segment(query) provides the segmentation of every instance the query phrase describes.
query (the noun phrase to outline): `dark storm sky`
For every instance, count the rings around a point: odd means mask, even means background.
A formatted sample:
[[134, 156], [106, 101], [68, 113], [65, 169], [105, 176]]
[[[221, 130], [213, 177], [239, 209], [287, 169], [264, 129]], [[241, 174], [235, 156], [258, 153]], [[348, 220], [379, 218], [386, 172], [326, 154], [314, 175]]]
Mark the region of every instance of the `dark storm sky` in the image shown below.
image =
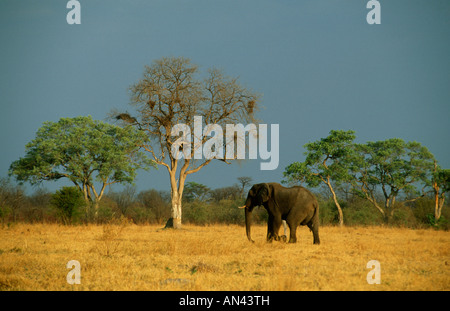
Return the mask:
[[[281, 181], [284, 168], [291, 162], [304, 160], [302, 145], [326, 136], [331, 129], [355, 130], [358, 142], [398, 137], [408, 141], [415, 140], [428, 147], [443, 167], [450, 167], [450, 107], [450, 1], [381, 0], [381, 25], [367, 25], [366, 18], [368, 11], [365, 0], [312, 0], [308, 1], [228, 0], [165, 0], [155, 1], [81, 0], [81, 25], [68, 25], [66, 21], [66, 1], [1, 0], [0, 5], [0, 176], [6, 176], [10, 163], [24, 155], [25, 144], [31, 140], [44, 121], [56, 121], [62, 117], [89, 115], [104, 121], [111, 108], [128, 109], [129, 95], [127, 88], [142, 76], [144, 66], [163, 56], [183, 56], [189, 58], [203, 70], [214, 66], [223, 69], [228, 75], [239, 76], [242, 84], [262, 94], [262, 109], [258, 117], [265, 123], [280, 125], [280, 161], [278, 169], [273, 171], [259, 171], [260, 160], [251, 160], [229, 166], [222, 162], [212, 163], [188, 179], [214, 188], [232, 185], [238, 176], [252, 176], [254, 181]], [[138, 189], [169, 189], [168, 177], [164, 166], [159, 171], [141, 172], [136, 181]], [[48, 182], [42, 185], [52, 190], [60, 184]]]

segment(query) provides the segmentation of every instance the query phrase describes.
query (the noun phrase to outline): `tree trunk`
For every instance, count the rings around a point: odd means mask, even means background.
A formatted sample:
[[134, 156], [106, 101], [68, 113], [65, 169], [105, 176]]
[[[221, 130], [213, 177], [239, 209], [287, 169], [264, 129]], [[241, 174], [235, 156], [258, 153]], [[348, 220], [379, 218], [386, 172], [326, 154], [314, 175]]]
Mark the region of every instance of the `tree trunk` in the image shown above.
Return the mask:
[[327, 185], [331, 193], [332, 193], [333, 199], [338, 211], [339, 221], [339, 225], [341, 228], [344, 224], [343, 215], [342, 209], [337, 199], [336, 193], [335, 192], [328, 178]]
[[93, 203], [94, 211], [94, 218], [96, 222], [98, 219], [99, 202], [99, 201], [100, 200], [95, 199]]
[[177, 229], [181, 229], [182, 223], [182, 209], [181, 198], [173, 198], [172, 201], [172, 228]]
[[[435, 181], [433, 181], [432, 187], [433, 187], [435, 198], [435, 209], [434, 216], [436, 225], [441, 216], [442, 208], [444, 204], [445, 199], [445, 195], [443, 193], [440, 199], [440, 195], [439, 197], [440, 188], [437, 182]], [[435, 172], [437, 169], [437, 164], [435, 161]]]
[[182, 208], [181, 197], [177, 194], [172, 193], [171, 210], [171, 218], [168, 219], [166, 223], [164, 228], [166, 228], [181, 229], [182, 225]]
[[91, 203], [90, 198], [88, 193], [89, 189], [87, 184], [85, 183], [82, 184], [82, 187], [81, 187], [75, 182], [74, 181], [75, 186], [83, 193], [83, 197], [85, 202], [85, 218], [86, 224], [89, 220], [89, 213], [91, 205]]
[[[440, 188], [435, 178], [433, 178], [432, 186], [434, 191], [435, 199], [435, 211], [434, 215], [435, 219], [435, 223], [436, 225], [441, 215], [441, 211], [445, 197], [446, 196], [443, 196], [442, 205], [440, 206], [439, 194]], [[437, 173], [437, 161], [434, 161], [434, 173]]]
[[180, 186], [178, 187], [176, 178], [175, 177], [175, 170], [170, 174], [171, 184], [171, 217], [166, 223], [165, 228], [181, 229], [182, 223], [182, 193], [184, 186], [185, 176], [179, 180]]
[[107, 184], [106, 181], [103, 181], [102, 190], [101, 188], [100, 194], [98, 194], [93, 184], [88, 186], [91, 188], [92, 192], [94, 195], [93, 201], [94, 211], [94, 217], [96, 221], [98, 218], [99, 203], [102, 198], [105, 188]]
[[386, 198], [384, 209], [385, 211], [384, 217], [385, 215], [385, 221], [387, 225], [392, 225], [394, 217], [394, 212], [396, 208], [396, 203], [395, 205], [396, 199], [396, 195], [394, 195]]
[[435, 223], [437, 223], [441, 216], [442, 210], [444, 203], [445, 199], [445, 195], [442, 195], [440, 199], [439, 196], [439, 192], [438, 192], [436, 193], [435, 194]]
[[392, 225], [393, 221], [393, 212], [395, 211], [391, 210], [387, 210], [384, 215], [384, 218], [386, 225]]

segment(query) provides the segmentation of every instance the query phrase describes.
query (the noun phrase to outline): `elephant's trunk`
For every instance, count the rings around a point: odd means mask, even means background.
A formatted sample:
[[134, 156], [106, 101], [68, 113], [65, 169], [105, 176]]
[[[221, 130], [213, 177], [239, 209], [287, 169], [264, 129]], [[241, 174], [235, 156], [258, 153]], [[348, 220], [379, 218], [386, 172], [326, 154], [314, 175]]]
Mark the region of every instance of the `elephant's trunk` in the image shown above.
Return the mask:
[[251, 231], [252, 215], [252, 211], [250, 211], [247, 207], [245, 210], [245, 215], [246, 231], [247, 237], [249, 241], [253, 242], [253, 240], [251, 238]]

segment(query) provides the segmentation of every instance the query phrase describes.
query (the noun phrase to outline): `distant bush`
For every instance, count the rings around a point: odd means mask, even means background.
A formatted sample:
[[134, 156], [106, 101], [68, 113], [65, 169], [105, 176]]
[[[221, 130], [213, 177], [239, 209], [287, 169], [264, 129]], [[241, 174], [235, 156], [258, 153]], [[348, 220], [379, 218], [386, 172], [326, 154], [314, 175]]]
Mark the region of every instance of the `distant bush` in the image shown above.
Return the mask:
[[[321, 198], [318, 198], [319, 204], [319, 217], [321, 225], [331, 225], [338, 224], [338, 214], [337, 209], [334, 202], [330, 199], [326, 200], [322, 200]], [[344, 223], [345, 221], [345, 215], [344, 217]]]
[[22, 186], [13, 184], [9, 178], [0, 178], [0, 217], [3, 224], [6, 222], [11, 221], [15, 222], [21, 220], [21, 216], [22, 209], [26, 202], [26, 197], [24, 189]]
[[28, 204], [24, 204], [23, 217], [27, 220], [34, 223], [37, 222], [42, 222], [50, 220], [52, 216], [54, 219], [54, 213], [51, 206], [50, 201], [53, 195], [48, 191], [42, 188], [38, 188], [32, 195], [28, 197]]
[[57, 191], [52, 197], [50, 201], [51, 205], [57, 210], [59, 216], [64, 224], [70, 224], [76, 222], [81, 214], [82, 214], [81, 207], [85, 205], [82, 193], [77, 188], [73, 187], [63, 187], [62, 189]]
[[170, 216], [171, 207], [170, 206], [170, 195], [169, 195], [162, 191], [158, 191], [153, 189], [149, 189], [151, 190], [141, 191], [138, 195], [138, 200], [139, 204], [134, 209], [136, 210], [133, 218], [136, 223], [142, 222], [151, 223], [156, 223], [161, 224], [167, 220]]
[[411, 208], [402, 204], [400, 204], [400, 206], [395, 209], [392, 219], [392, 223], [391, 225], [402, 227], [406, 227], [415, 228], [420, 227], [418, 222]]
[[[219, 201], [206, 202], [198, 201], [188, 202], [183, 205], [183, 216], [184, 222], [200, 225], [215, 224], [215, 223], [234, 224], [244, 224], [244, 214], [243, 210], [237, 207], [243, 205], [242, 199], [230, 200], [232, 199], [224, 199]], [[256, 208], [253, 213], [253, 223], [258, 224], [267, 222], [267, 213], [265, 209], [261, 207], [262, 208]]]
[[344, 219], [345, 224], [349, 226], [353, 226], [364, 225], [364, 226], [371, 225], [381, 225], [384, 221], [382, 215], [377, 211], [374, 208], [370, 203], [363, 199], [358, 197], [354, 197], [343, 205], [343, 209]]
[[442, 214], [439, 220], [436, 223], [434, 216], [434, 208], [435, 204], [434, 200], [430, 198], [425, 197], [416, 201], [411, 205], [411, 209], [415, 217], [419, 223], [425, 226], [432, 227], [439, 229], [450, 230], [450, 225], [447, 219], [450, 219], [450, 212], [449, 208], [442, 208]]
[[[120, 192], [111, 192], [106, 194], [101, 201], [96, 216], [93, 209], [84, 209], [84, 201], [81, 193], [76, 187], [64, 187], [53, 194], [43, 189], [38, 189], [32, 194], [27, 196], [23, 188], [13, 184], [10, 180], [0, 178], [0, 221], [3, 226], [18, 222], [42, 222], [46, 223], [59, 222], [66, 224], [74, 224], [82, 222], [94, 222], [100, 224], [106, 224], [124, 217], [136, 224], [163, 224], [171, 217], [170, 193], [151, 189], [136, 194], [134, 188], [128, 187]], [[245, 224], [244, 211], [236, 207], [244, 205], [241, 188], [234, 186], [209, 190], [207, 195], [193, 195], [191, 199], [183, 201], [183, 223], [199, 225], [222, 224]], [[434, 200], [430, 197], [424, 197], [412, 202], [405, 204], [399, 201], [389, 225], [412, 228], [432, 228], [442, 230], [450, 230], [450, 208], [447, 204], [442, 210], [441, 218], [436, 222], [434, 218]], [[339, 202], [343, 210], [345, 226], [363, 226], [386, 225], [381, 213], [369, 202], [359, 197], [346, 193]], [[316, 196], [319, 202], [320, 218], [321, 225], [338, 225], [338, 214], [334, 201], [323, 192], [318, 192]], [[262, 207], [256, 207], [253, 212], [253, 224], [267, 224], [267, 211]]]
[[212, 211], [215, 215], [214, 219], [216, 223], [239, 224], [244, 223], [244, 214], [242, 210], [237, 207], [242, 205], [242, 204], [240, 199], [223, 199], [218, 202], [212, 203]]
[[242, 190], [238, 185], [234, 185], [232, 186], [214, 189], [209, 191], [209, 197], [211, 201], [215, 202], [219, 202], [223, 200], [238, 200], [241, 198], [241, 194]]

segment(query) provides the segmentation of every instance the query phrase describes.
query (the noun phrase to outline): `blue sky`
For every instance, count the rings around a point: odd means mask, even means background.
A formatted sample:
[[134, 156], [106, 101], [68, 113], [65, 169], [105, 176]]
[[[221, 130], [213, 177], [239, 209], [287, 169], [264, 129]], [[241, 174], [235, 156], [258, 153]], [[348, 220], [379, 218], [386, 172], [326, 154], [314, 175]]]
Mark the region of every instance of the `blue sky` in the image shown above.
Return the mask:
[[[450, 167], [450, 17], [450, 1], [381, 0], [381, 25], [367, 25], [366, 0], [272, 0], [152, 0], [81, 0], [81, 25], [68, 25], [66, 21], [66, 1], [1, 0], [0, 5], [0, 176], [6, 176], [10, 163], [23, 156], [26, 143], [30, 141], [44, 121], [90, 114], [96, 119], [104, 120], [111, 109], [130, 109], [128, 87], [142, 76], [144, 66], [164, 56], [187, 56], [203, 70], [214, 66], [223, 69], [228, 75], [239, 76], [242, 84], [262, 94], [262, 109], [259, 116], [263, 123], [280, 125], [280, 164], [276, 171], [259, 171], [260, 159], [227, 165], [222, 162], [212, 163], [188, 179], [214, 188], [232, 185], [238, 176], [251, 176], [255, 182], [281, 181], [284, 168], [294, 161], [303, 161], [303, 145], [326, 136], [331, 129], [355, 130], [358, 142], [398, 137], [408, 141], [415, 140], [428, 147], [443, 167]], [[136, 181], [138, 189], [169, 189], [168, 174], [163, 166], [157, 171], [141, 172]], [[46, 182], [42, 185], [52, 191], [61, 183]]]

